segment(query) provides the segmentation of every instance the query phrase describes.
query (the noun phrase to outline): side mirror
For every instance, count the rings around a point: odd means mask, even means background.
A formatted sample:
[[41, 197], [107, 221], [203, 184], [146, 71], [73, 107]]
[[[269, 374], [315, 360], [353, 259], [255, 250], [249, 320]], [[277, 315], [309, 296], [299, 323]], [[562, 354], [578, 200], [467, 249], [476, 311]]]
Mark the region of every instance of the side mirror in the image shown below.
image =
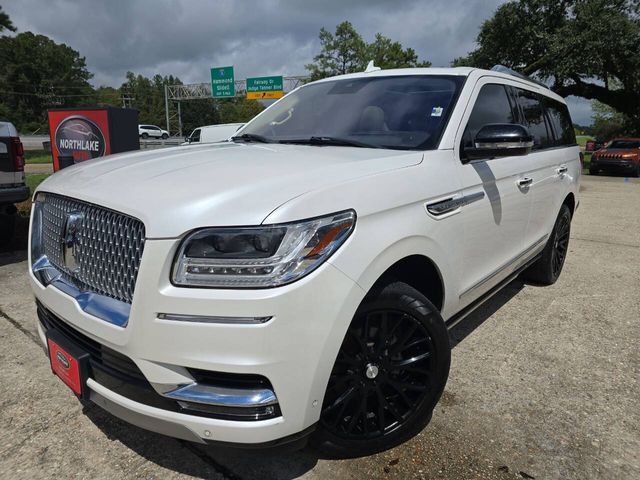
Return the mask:
[[191, 143], [191, 138], [190, 136], [186, 136], [185, 138], [185, 142]]
[[526, 127], [518, 124], [486, 124], [478, 132], [475, 138], [473, 147], [464, 149], [464, 154], [467, 161], [478, 160], [482, 159], [485, 160], [502, 157], [527, 155], [531, 150], [534, 144], [533, 139]]

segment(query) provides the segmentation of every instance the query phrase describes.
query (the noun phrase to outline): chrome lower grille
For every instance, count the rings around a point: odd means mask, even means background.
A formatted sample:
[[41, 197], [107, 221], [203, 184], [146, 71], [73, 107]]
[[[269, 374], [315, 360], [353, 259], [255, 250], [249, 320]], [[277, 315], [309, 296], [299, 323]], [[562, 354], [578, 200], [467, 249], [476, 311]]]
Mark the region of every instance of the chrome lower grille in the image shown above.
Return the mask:
[[[142, 222], [132, 217], [89, 203], [58, 195], [46, 194], [42, 207], [42, 249], [51, 264], [59, 270], [65, 278], [83, 290], [90, 291], [130, 304], [132, 300], [145, 240], [145, 228]], [[77, 235], [77, 241], [74, 247], [74, 256], [77, 267], [72, 271], [65, 265], [63, 239], [66, 218], [70, 212], [82, 212], [83, 219]]]

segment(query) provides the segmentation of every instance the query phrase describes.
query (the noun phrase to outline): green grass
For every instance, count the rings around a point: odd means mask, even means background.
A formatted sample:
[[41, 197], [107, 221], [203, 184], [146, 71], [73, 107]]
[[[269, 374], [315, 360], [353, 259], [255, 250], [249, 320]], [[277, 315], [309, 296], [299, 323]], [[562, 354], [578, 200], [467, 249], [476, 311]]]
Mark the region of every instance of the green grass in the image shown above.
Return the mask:
[[583, 173], [584, 174], [588, 173], [589, 169], [590, 162], [592, 154], [591, 152], [584, 152], [584, 156]]
[[576, 137], [578, 145], [582, 147], [585, 147], [587, 141], [591, 140], [595, 140], [590, 136], [586, 135], [579, 135]]
[[51, 153], [44, 150], [25, 150], [25, 164], [43, 164], [52, 163], [52, 157]]
[[26, 183], [29, 187], [32, 193], [36, 189], [39, 184], [47, 178], [51, 174], [45, 173], [37, 173], [33, 174], [25, 174], [26, 179]]
[[[39, 185], [41, 183], [48, 177], [52, 174], [46, 173], [38, 173], [34, 174], [25, 174], [25, 182], [29, 187], [32, 194]], [[21, 215], [26, 216], [30, 216], [31, 206], [31, 200], [30, 198], [17, 205], [18, 211]]]

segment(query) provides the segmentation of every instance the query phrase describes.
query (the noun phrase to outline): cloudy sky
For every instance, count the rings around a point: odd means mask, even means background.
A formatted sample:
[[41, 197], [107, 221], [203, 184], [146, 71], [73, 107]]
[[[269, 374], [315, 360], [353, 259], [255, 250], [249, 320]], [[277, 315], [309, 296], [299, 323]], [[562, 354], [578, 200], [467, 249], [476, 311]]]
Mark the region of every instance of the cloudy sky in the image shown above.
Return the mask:
[[[482, 21], [490, 17], [502, 0], [272, 0], [13, 0], [1, 4], [19, 30], [44, 34], [77, 50], [85, 57], [95, 85], [120, 86], [128, 70], [150, 76], [156, 73], [177, 75], [185, 83], [207, 82], [213, 66], [234, 65], [236, 78], [276, 74], [287, 75], [306, 75], [304, 67], [319, 50], [318, 32], [322, 26], [332, 31], [342, 20], [350, 20], [366, 41], [371, 41], [375, 33], [379, 32], [416, 50], [421, 59], [428, 59], [436, 66], [448, 66], [452, 59], [465, 54], [474, 47], [474, 41]], [[569, 104], [575, 123], [590, 124], [591, 111], [589, 102], [569, 98]]]

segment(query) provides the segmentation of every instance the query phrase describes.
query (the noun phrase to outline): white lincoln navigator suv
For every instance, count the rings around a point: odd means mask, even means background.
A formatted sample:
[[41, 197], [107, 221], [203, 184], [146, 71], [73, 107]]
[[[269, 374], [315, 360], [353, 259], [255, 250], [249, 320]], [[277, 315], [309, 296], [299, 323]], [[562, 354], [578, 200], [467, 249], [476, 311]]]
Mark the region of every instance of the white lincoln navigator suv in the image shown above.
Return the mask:
[[565, 101], [543, 86], [509, 73], [465, 68], [373, 71], [325, 79], [302, 86], [265, 110], [225, 143], [120, 154], [76, 165], [53, 175], [35, 193], [30, 236], [30, 279], [37, 301], [39, 334], [48, 351], [52, 370], [83, 400], [91, 401], [132, 424], [182, 439], [249, 446], [274, 445], [308, 439], [320, 450], [336, 456], [364, 455], [394, 446], [424, 429], [444, 389], [450, 366], [449, 328], [518, 274], [536, 283], [550, 285], [559, 277], [567, 253], [571, 219], [577, 206], [581, 160]]

